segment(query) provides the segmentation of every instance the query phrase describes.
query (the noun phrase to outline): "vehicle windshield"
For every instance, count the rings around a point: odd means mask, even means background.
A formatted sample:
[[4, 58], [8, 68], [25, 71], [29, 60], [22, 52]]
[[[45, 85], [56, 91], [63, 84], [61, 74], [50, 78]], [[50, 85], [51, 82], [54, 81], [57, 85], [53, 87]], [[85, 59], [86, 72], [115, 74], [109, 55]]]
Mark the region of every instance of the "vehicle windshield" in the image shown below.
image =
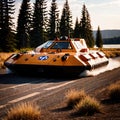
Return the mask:
[[57, 48], [64, 49], [72, 49], [71, 44], [70, 46], [70, 42], [57, 42], [50, 48], [53, 49], [59, 49]]
[[42, 47], [45, 48], [49, 48], [53, 42], [54, 41], [49, 41]]
[[46, 49], [50, 47], [52, 45], [53, 41], [48, 41], [39, 46], [33, 51], [37, 52], [41, 52], [39, 51], [43, 48], [47, 48]]

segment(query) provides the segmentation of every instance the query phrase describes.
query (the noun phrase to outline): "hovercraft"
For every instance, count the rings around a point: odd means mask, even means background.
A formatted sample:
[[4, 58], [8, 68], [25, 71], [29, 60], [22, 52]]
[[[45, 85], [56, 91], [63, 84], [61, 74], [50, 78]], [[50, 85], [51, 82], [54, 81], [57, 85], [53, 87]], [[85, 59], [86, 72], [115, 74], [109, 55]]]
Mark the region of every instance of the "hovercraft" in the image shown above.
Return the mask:
[[108, 64], [108, 60], [103, 52], [99, 51], [95, 51], [91, 50], [88, 49], [86, 43], [84, 39], [74, 38], [75, 39], [64, 37], [60, 38], [62, 39], [58, 39], [58, 38], [54, 40], [45, 42], [45, 43], [39, 46], [33, 51], [32, 52], [18, 53], [12, 55], [4, 62], [5, 66], [11, 70], [11, 71], [19, 73], [29, 73], [27, 74], [36, 73], [41, 73], [55, 74], [53, 75], [60, 74], [66, 74], [71, 75], [73, 74], [78, 75], [84, 71], [86, 70], [90, 70], [98, 68], [104, 66]]

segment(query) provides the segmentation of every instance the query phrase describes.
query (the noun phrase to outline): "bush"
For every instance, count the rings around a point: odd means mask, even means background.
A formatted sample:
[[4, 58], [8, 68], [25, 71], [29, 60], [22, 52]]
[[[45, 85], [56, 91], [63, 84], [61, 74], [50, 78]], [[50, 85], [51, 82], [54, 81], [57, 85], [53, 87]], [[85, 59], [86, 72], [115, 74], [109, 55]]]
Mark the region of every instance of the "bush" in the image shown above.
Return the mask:
[[41, 113], [37, 106], [33, 104], [29, 103], [23, 103], [21, 104], [20, 104], [16, 106], [15, 106], [8, 111], [7, 114], [6, 118], [2, 119], [5, 120], [40, 120], [40, 117]]
[[75, 109], [76, 109], [79, 114], [80, 112], [80, 115], [93, 115], [95, 113], [99, 113], [101, 110], [101, 106], [99, 102], [93, 98], [92, 98], [88, 96], [85, 97], [85, 98], [81, 100], [77, 105], [76, 103]]
[[65, 97], [67, 98], [67, 102], [66, 100], [67, 104], [67, 107], [72, 107], [72, 108], [80, 101], [86, 97], [86, 95], [84, 91], [83, 90], [79, 91], [72, 89], [74, 90], [70, 90], [67, 92]]
[[120, 84], [115, 84], [111, 85], [108, 89], [109, 89], [109, 96], [111, 100], [120, 101]]

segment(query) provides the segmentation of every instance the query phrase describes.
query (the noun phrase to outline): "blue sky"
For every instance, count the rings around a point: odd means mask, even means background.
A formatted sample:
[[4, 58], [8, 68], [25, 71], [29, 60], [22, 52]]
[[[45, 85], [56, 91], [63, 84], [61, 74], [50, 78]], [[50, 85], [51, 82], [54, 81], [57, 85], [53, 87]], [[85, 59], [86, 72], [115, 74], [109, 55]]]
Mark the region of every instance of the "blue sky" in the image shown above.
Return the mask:
[[[99, 24], [101, 30], [110, 29], [120, 29], [120, 0], [102, 0], [104, 1], [100, 0], [68, 0], [68, 1], [73, 18], [73, 24], [75, 21], [76, 17], [78, 17], [80, 21], [81, 13], [81, 12], [83, 4], [85, 4], [87, 8], [90, 15], [91, 21], [91, 23], [93, 30], [96, 30]], [[20, 5], [22, 0], [16, 0], [15, 5], [16, 9], [15, 14], [15, 18], [17, 18]], [[56, 0], [57, 2], [58, 8], [60, 12], [61, 13], [63, 6], [65, 2], [65, 0]], [[48, 10], [49, 10], [51, 3], [52, 0], [46, 0], [47, 2]], [[34, 3], [35, 1], [36, 0], [31, 0], [31, 3]], [[16, 23], [16, 20], [15, 21]]]

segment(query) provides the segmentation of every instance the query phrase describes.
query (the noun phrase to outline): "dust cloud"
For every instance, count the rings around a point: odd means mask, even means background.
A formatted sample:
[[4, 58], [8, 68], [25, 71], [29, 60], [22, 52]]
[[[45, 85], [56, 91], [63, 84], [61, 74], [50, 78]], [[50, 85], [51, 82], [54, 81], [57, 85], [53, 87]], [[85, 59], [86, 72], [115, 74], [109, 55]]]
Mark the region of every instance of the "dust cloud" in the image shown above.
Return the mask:
[[108, 65], [100, 68], [94, 69], [90, 71], [87, 70], [80, 74], [80, 77], [93, 76], [95, 76], [99, 74], [104, 72], [114, 70], [112, 69], [119, 68], [120, 66], [120, 58], [113, 58], [115, 59], [110, 58], [109, 61]]

